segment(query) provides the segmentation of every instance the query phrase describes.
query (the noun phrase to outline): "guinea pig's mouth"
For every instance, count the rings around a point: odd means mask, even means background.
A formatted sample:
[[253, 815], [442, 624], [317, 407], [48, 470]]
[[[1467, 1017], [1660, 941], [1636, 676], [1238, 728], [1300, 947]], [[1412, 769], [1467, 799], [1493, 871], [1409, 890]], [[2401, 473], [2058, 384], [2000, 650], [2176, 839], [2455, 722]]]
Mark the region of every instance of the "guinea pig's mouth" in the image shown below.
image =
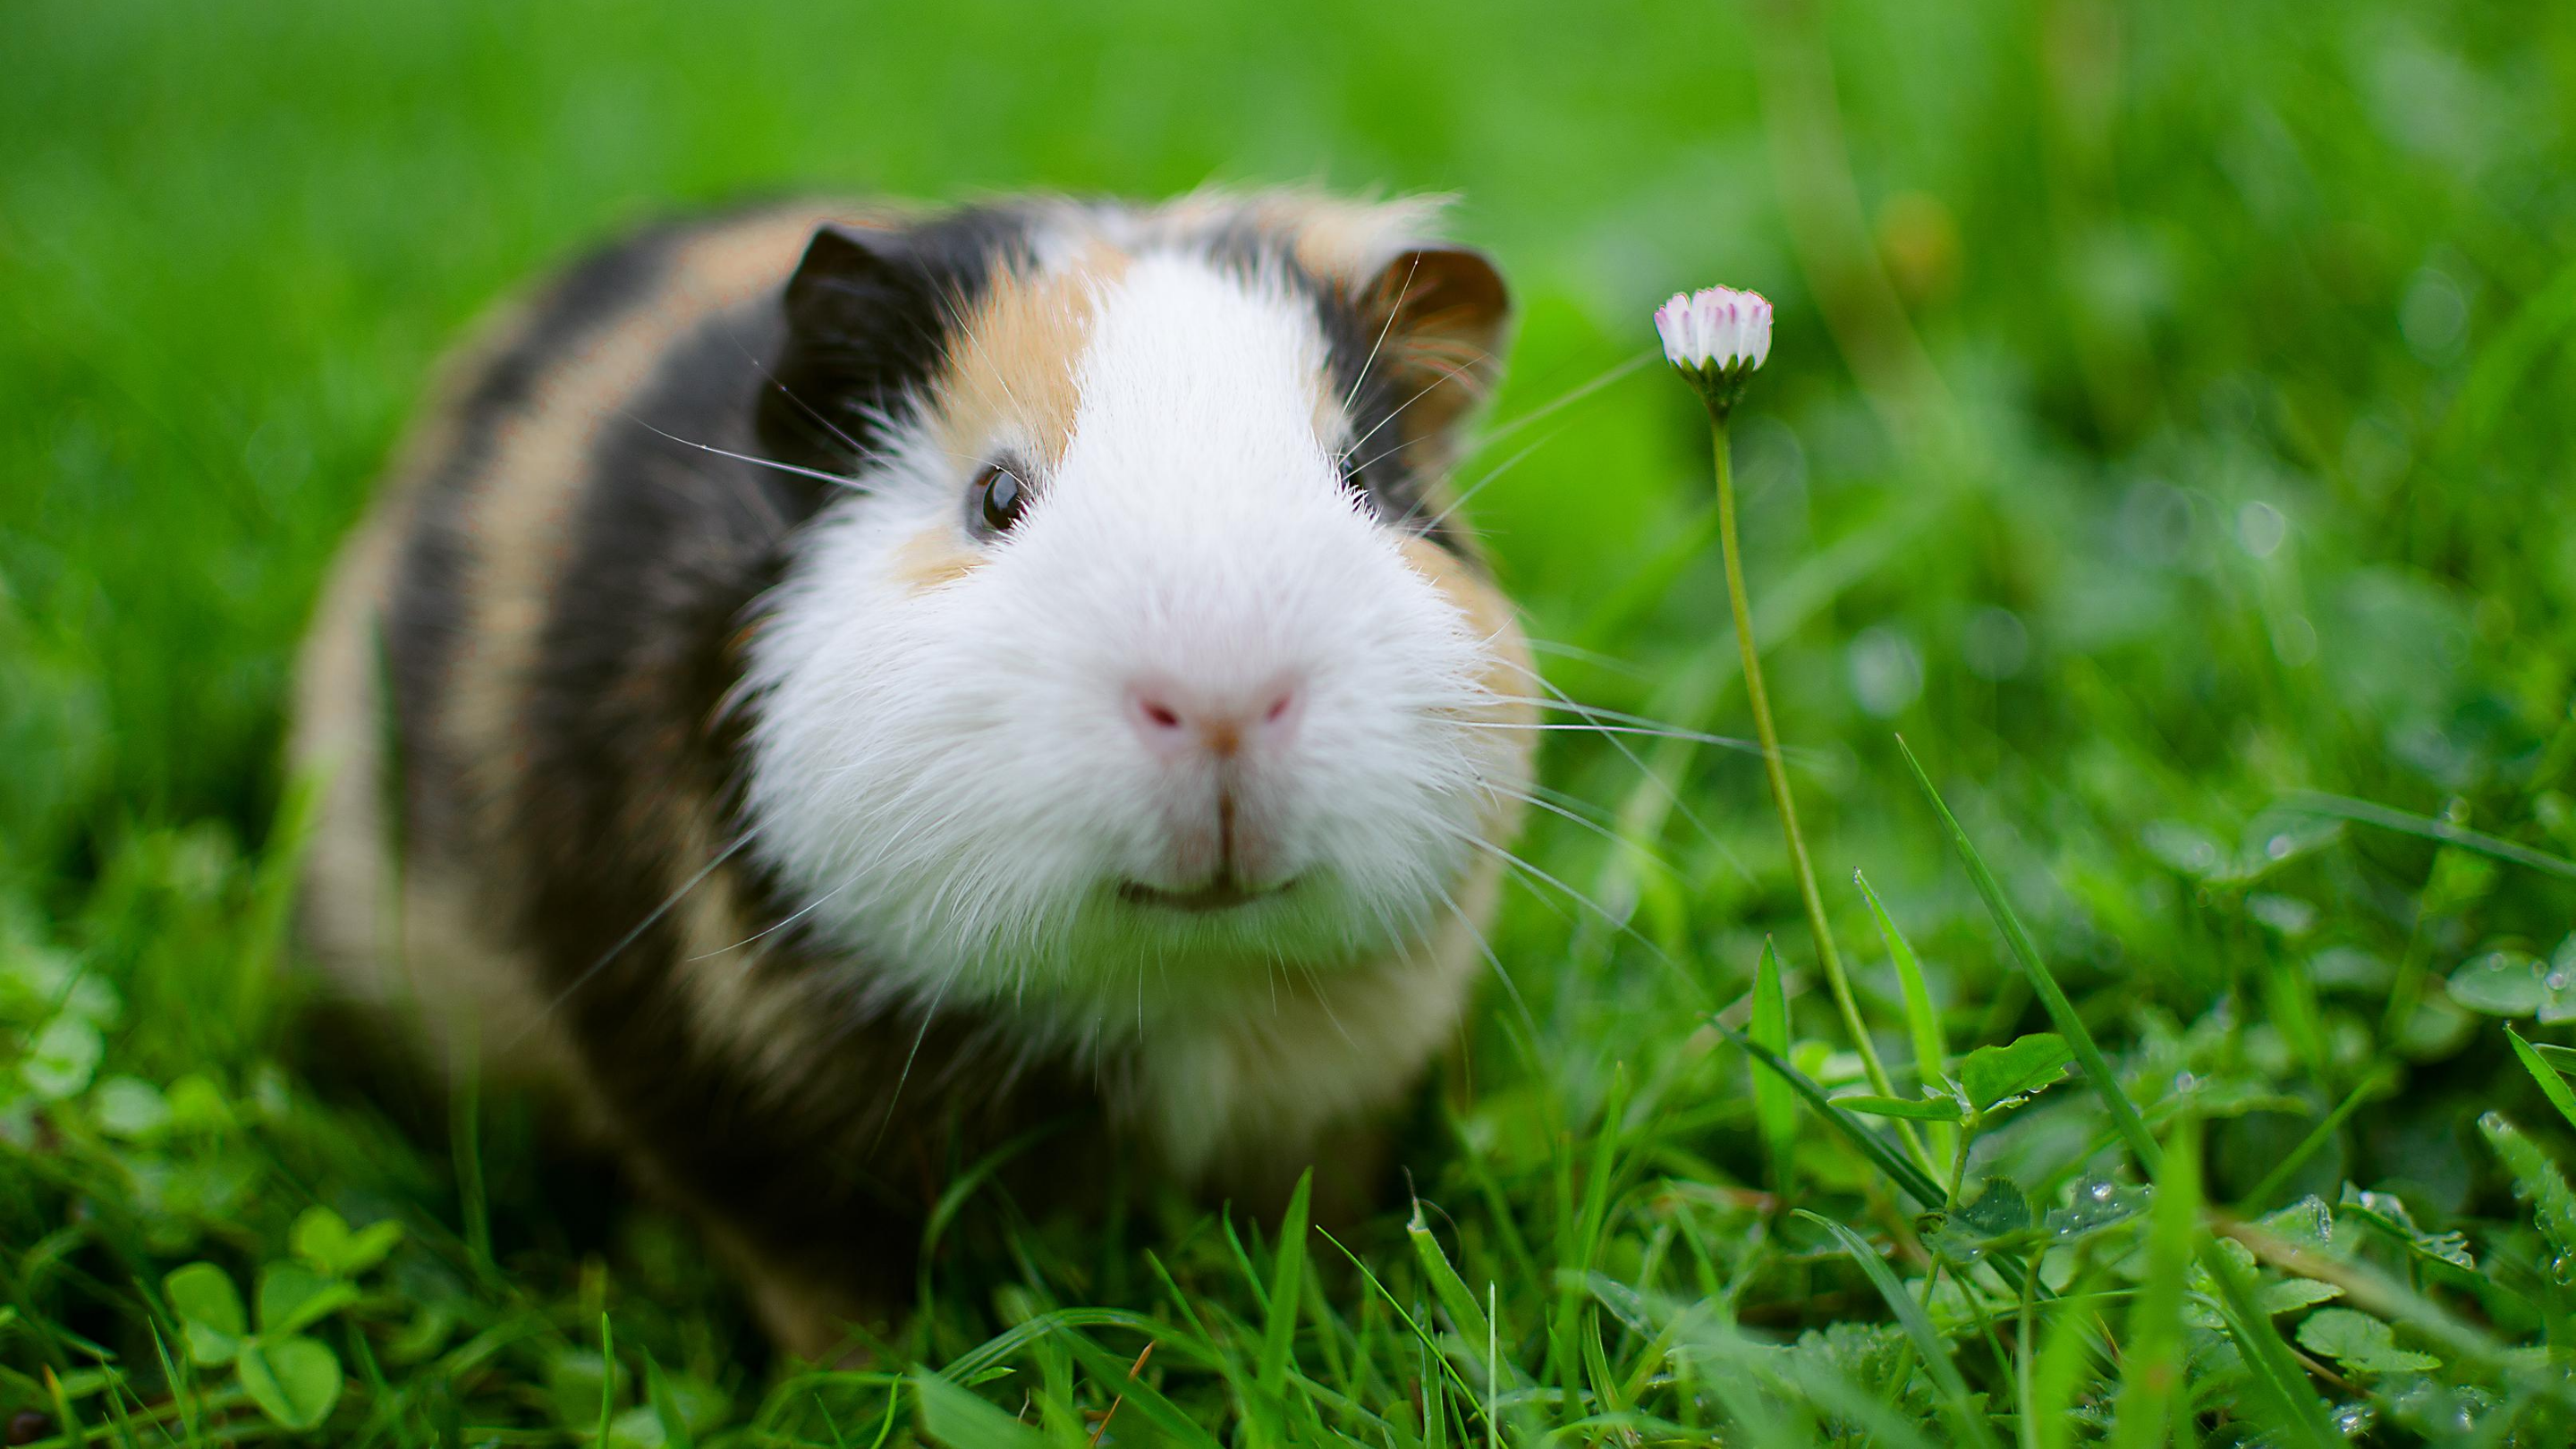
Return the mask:
[[1160, 908], [1202, 914], [1227, 910], [1282, 894], [1297, 884], [1295, 878], [1263, 887], [1248, 887], [1228, 874], [1208, 884], [1183, 891], [1166, 890], [1131, 880], [1121, 882], [1118, 892], [1122, 899]]

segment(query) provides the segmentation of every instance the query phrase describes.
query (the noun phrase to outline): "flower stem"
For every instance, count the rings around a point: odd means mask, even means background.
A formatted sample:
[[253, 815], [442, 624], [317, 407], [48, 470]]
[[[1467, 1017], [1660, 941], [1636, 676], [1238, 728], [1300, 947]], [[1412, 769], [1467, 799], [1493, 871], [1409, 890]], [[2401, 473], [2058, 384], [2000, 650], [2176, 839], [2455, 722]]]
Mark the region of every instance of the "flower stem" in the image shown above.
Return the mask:
[[1735, 518], [1730, 449], [1726, 417], [1712, 409], [1719, 532], [1727, 589], [1741, 655], [1744, 678], [1764, 765], [1819, 958], [1845, 1026], [1859, 1052], [1874, 1092], [1893, 1097], [1894, 1089], [1864, 1025], [1828, 924], [1818, 886], [1802, 837], [1760, 666], [1742, 573]]

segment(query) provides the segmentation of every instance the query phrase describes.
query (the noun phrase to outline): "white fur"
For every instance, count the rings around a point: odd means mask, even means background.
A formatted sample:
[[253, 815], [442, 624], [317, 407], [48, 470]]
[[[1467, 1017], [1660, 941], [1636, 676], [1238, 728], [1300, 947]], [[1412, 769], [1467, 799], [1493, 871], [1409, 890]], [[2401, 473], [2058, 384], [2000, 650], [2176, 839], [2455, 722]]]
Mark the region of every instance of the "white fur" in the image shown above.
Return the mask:
[[[749, 685], [757, 697], [748, 794], [757, 851], [810, 906], [810, 924], [860, 962], [852, 985], [914, 1012], [973, 1004], [1004, 1021], [1019, 1045], [1126, 1061], [1142, 1089], [1204, 1099], [1136, 1108], [1186, 1170], [1223, 1149], [1225, 1103], [1278, 1097], [1281, 1084], [1228, 1082], [1210, 1054], [1248, 1019], [1275, 1010], [1282, 972], [1313, 982], [1385, 973], [1440, 924], [1478, 855], [1471, 839], [1492, 812], [1487, 780], [1512, 767], [1506, 735], [1461, 720], [1484, 703], [1485, 642], [1340, 483], [1334, 452], [1348, 439], [1311, 306], [1281, 285], [1229, 275], [1178, 247], [1139, 255], [1100, 295], [1079, 368], [1079, 408], [1068, 445], [1023, 520], [964, 575], [924, 590], [898, 576], [897, 552], [928, 528], [965, 529], [966, 491], [987, 456], [1030, 440], [996, 436], [983, 456], [955, 457], [912, 429], [860, 492], [835, 503], [811, 528], [752, 650]], [[1286, 751], [1248, 766], [1239, 784], [1246, 875], [1291, 889], [1223, 912], [1193, 915], [1120, 897], [1120, 881], [1186, 888], [1216, 809], [1213, 770], [1156, 756], [1128, 719], [1127, 688], [1140, 677], [1226, 692], [1294, 677], [1304, 712]], [[1348, 1091], [1317, 1088], [1318, 1104], [1342, 1105]]]

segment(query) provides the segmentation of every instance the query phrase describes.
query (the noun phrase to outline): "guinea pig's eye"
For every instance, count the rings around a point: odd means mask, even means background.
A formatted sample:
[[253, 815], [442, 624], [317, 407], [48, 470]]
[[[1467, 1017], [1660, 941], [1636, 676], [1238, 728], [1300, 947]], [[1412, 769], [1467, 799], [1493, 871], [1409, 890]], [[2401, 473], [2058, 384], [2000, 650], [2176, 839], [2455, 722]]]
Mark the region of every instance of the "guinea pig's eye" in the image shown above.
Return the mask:
[[1031, 489], [1013, 470], [1001, 464], [992, 464], [984, 469], [968, 493], [969, 528], [980, 535], [990, 537], [1006, 532], [1017, 524], [1031, 502]]

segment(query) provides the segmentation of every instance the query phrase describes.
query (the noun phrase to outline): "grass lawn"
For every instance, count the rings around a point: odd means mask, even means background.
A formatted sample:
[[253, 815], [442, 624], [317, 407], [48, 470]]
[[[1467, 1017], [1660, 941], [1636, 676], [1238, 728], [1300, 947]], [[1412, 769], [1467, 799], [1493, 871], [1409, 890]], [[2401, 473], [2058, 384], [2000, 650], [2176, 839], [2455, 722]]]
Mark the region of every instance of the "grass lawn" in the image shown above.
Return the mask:
[[[0, 1425], [9, 1444], [672, 1445], [1499, 1444], [2565, 1444], [2576, 1436], [2576, 1096], [2576, 716], [2576, 9], [2258, 0], [1656, 3], [896, 5], [21, 3], [8, 7], [0, 97]], [[302, 794], [278, 766], [287, 661], [320, 577], [441, 349], [496, 296], [632, 220], [796, 188], [943, 198], [1029, 185], [1159, 195], [1214, 179], [1458, 191], [1458, 231], [1499, 256], [1524, 308], [1510, 379], [1467, 471], [1475, 514], [1562, 690], [1681, 733], [1558, 731], [1474, 1023], [1425, 1099], [1406, 1157], [1419, 1200], [1326, 1233], [1137, 1191], [1095, 1232], [970, 1188], [935, 1234], [916, 1311], [860, 1372], [774, 1361], [687, 1225], [542, 1152], [523, 1106], [469, 1098], [428, 1114], [356, 1087], [311, 1015], [289, 917]], [[1732, 430], [1754, 618], [1803, 820], [1884, 1089], [1819, 970], [1757, 753], [1701, 738], [1753, 734], [1716, 551], [1706, 422], [1649, 349], [1664, 294], [1724, 280], [1777, 301], [1779, 337]]]

